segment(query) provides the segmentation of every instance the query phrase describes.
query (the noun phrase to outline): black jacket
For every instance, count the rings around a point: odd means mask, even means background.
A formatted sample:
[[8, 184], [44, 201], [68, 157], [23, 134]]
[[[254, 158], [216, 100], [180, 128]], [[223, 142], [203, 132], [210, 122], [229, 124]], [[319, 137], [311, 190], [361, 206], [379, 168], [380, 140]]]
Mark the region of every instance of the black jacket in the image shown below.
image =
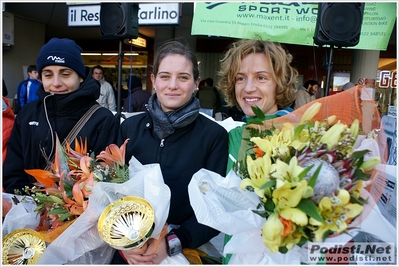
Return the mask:
[[146, 111], [146, 107], [145, 106], [148, 102], [148, 101], [151, 96], [149, 92], [144, 90], [140, 87], [135, 87], [129, 92], [129, 96], [124, 100], [124, 104], [123, 111], [126, 112], [137, 112]]
[[150, 116], [147, 111], [146, 113], [130, 117], [121, 124], [118, 145], [122, 144], [127, 138], [131, 138], [127, 143], [125, 160], [127, 164], [133, 155], [143, 164], [159, 163], [165, 183], [171, 189], [171, 199], [169, 215], [167, 221], [168, 224], [175, 224], [181, 227], [174, 231], [181, 241], [183, 247], [196, 248], [207, 242], [220, 232], [207, 226], [198, 223], [189, 201], [188, 190], [188, 185], [194, 173], [203, 168], [210, 170], [225, 176], [226, 165], [228, 154], [228, 134], [226, 130], [218, 124], [203, 116], [199, 115], [194, 122], [187, 126], [175, 130], [175, 132], [163, 140], [161, 140], [155, 135], [152, 121]]
[[[14, 189], [20, 189], [27, 185], [32, 187], [32, 182], [37, 182], [34, 178], [25, 173], [24, 169], [44, 169], [47, 163], [41, 152], [42, 148], [48, 157], [54, 152], [55, 142], [54, 134], [57, 134], [61, 143], [77, 122], [93, 104], [97, 104], [96, 99], [98, 99], [100, 92], [100, 87], [99, 82], [92, 78], [89, 68], [86, 68], [86, 78], [77, 90], [66, 94], [56, 94], [52, 95], [44, 91], [42, 85], [37, 91], [39, 99], [29, 103], [18, 113], [8, 144], [7, 156], [3, 165], [3, 187], [7, 193], [14, 193]], [[119, 127], [119, 123], [111, 111], [105, 108], [99, 108], [92, 116], [89, 120], [83, 127], [77, 136], [77, 138], [87, 139], [89, 151], [93, 151], [97, 155], [111, 143], [116, 143]], [[74, 141], [70, 146], [74, 147]]]

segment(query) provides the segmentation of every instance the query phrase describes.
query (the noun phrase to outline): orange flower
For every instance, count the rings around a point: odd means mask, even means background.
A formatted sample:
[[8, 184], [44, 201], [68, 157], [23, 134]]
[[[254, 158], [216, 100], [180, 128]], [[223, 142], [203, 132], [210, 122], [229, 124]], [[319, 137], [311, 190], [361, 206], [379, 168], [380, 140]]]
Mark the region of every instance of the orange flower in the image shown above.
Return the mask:
[[104, 163], [108, 164], [112, 164], [116, 163], [120, 166], [124, 166], [125, 164], [125, 155], [126, 145], [129, 139], [126, 139], [124, 143], [122, 144], [120, 148], [116, 145], [112, 144], [107, 147], [105, 151], [100, 152], [100, 154], [95, 158], [104, 161]]
[[258, 158], [264, 157], [263, 156], [265, 153], [263, 150], [258, 147], [254, 147], [253, 149], [255, 153], [255, 157]]
[[47, 188], [52, 188], [57, 186], [55, 182], [59, 180], [59, 177], [51, 172], [49, 171], [38, 169], [34, 169], [30, 170], [25, 170], [25, 172], [32, 176], [41, 184]]
[[66, 152], [68, 159], [70, 168], [72, 169], [76, 169], [82, 157], [87, 155], [87, 139], [83, 142], [81, 138], [79, 142], [76, 138], [75, 141], [75, 150], [73, 150], [68, 142], [66, 142]]
[[280, 221], [281, 221], [284, 226], [284, 229], [282, 234], [281, 237], [285, 237], [289, 235], [291, 233], [292, 229], [292, 221], [290, 220], [288, 220], [280, 216], [278, 216]]

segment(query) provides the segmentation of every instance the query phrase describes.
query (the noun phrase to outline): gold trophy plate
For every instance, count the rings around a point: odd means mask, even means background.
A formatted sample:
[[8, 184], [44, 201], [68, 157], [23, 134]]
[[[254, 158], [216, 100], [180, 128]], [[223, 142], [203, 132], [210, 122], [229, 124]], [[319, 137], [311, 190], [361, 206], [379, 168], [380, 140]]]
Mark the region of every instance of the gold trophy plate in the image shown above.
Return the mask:
[[154, 222], [155, 218], [154, 211], [151, 205], [144, 199], [136, 196], [128, 196], [119, 199], [113, 202], [106, 207], [100, 216], [98, 222], [98, 230], [103, 240], [111, 246], [120, 250], [128, 250], [134, 248], [140, 248], [149, 238], [154, 230], [155, 224]]
[[44, 252], [46, 248], [46, 244], [45, 242], [39, 233], [31, 229], [25, 228], [13, 231], [7, 235], [3, 238], [2, 253], [2, 265], [28, 265], [35, 264]]

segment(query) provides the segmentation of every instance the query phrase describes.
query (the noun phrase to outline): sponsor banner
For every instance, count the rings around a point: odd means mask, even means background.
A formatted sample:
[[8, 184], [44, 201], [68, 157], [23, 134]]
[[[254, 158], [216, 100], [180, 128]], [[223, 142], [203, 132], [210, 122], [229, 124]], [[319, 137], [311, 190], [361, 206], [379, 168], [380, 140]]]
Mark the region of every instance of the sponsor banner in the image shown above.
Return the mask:
[[[318, 2], [208, 2], [196, 2], [192, 26], [192, 35], [198, 35], [219, 36], [237, 38], [253, 38], [255, 34], [260, 36], [265, 39], [277, 42], [302, 45], [313, 45], [313, 38], [317, 20], [318, 6]], [[366, 2], [365, 5], [364, 13], [359, 44], [351, 48], [355, 49], [376, 50], [386, 50], [396, 19], [396, 3]]]
[[308, 251], [308, 264], [315, 264], [321, 262], [327, 262], [331, 264], [353, 263], [355, 262], [359, 263], [388, 264], [392, 264], [396, 262], [395, 255], [395, 248], [394, 243], [376, 242], [367, 242], [345, 243], [338, 243], [333, 246], [329, 245], [327, 247], [325, 243], [320, 243], [314, 242], [307, 245]]

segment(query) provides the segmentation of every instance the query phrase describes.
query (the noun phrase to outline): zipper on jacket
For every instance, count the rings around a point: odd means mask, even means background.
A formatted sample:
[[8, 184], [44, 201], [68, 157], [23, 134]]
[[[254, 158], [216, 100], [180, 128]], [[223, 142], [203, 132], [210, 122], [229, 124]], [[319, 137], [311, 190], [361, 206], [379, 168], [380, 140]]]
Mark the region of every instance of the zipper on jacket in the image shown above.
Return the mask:
[[164, 147], [164, 139], [161, 139], [160, 147]]

